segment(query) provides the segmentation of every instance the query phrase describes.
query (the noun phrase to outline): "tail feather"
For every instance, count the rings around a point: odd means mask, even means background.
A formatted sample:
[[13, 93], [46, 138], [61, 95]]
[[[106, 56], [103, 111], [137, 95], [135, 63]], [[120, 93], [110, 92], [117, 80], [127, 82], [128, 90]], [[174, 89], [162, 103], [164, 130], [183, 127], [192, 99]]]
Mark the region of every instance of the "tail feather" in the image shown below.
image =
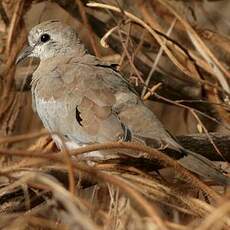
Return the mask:
[[224, 185], [230, 185], [230, 177], [227, 176], [223, 174], [225, 172], [219, 168], [217, 168], [215, 164], [210, 160], [205, 157], [190, 150], [183, 148], [176, 140], [176, 139], [171, 133], [167, 132], [170, 138], [171, 139], [167, 138], [167, 140], [169, 143], [169, 148], [173, 147], [173, 149], [178, 151], [184, 155], [178, 162], [187, 169], [203, 177]]
[[179, 163], [186, 168], [191, 171], [203, 177], [224, 185], [230, 185], [230, 177], [224, 175], [224, 171], [219, 168], [211, 161], [205, 157], [201, 155], [184, 148], [180, 147], [180, 151], [185, 154], [185, 156], [179, 160]]
[[[228, 185], [230, 185], [230, 177], [224, 175], [224, 171], [217, 167], [216, 166], [212, 161], [203, 156], [199, 154], [189, 150], [182, 147], [168, 131], [166, 136], [165, 141], [162, 141], [163, 145], [165, 143], [167, 147], [167, 149], [170, 149], [178, 152], [182, 154], [182, 158], [178, 159], [178, 161], [182, 166], [191, 171], [205, 178], [213, 181], [219, 184]], [[134, 136], [139, 138], [137, 139], [143, 140], [146, 145], [153, 147], [159, 146], [159, 141], [151, 138], [141, 137], [136, 135]]]

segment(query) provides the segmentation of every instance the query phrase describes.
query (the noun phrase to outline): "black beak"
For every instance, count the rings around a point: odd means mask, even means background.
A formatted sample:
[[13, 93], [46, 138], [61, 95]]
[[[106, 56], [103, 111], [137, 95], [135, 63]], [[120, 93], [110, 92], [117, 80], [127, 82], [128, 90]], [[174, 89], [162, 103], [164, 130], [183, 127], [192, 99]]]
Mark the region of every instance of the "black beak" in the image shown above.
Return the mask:
[[32, 54], [34, 47], [29, 46], [25, 46], [27, 47], [24, 47], [22, 51], [21, 51], [17, 57], [16, 61], [16, 65], [17, 64], [23, 60], [31, 54]]

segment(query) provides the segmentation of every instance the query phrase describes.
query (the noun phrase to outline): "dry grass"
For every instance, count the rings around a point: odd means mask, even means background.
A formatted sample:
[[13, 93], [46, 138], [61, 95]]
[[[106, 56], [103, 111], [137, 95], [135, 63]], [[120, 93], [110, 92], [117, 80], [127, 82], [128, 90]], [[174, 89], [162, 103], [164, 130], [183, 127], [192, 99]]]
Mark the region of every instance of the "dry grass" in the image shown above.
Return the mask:
[[[49, 18], [60, 18], [76, 27], [90, 52], [105, 59], [119, 63], [119, 69], [137, 89], [144, 100], [156, 100], [179, 107], [182, 114], [180, 128], [173, 126], [175, 119], [171, 112], [161, 117], [161, 120], [168, 119], [166, 126], [176, 133], [186, 133], [190, 130], [205, 133], [219, 157], [227, 154], [222, 152], [209, 134], [210, 131], [229, 132], [230, 115], [229, 58], [230, 49], [229, 26], [226, 26], [224, 13], [213, 11], [207, 12], [206, 8], [213, 4], [217, 7], [223, 7], [222, 2], [230, 9], [230, 5], [227, 1], [187, 1], [168, 1], [164, 0], [144, 1], [99, 1], [85, 5], [86, 1], [53, 1], [49, 3], [43, 1], [1, 0], [0, 7], [0, 143], [1, 168], [0, 173], [0, 229], [7, 229], [177, 229], [200, 229], [230, 229], [230, 205], [228, 188], [196, 176], [184, 168], [175, 160], [158, 150], [143, 145], [132, 143], [106, 143], [87, 146], [72, 152], [66, 151], [58, 151], [48, 135], [32, 111], [29, 91], [25, 91], [25, 77], [32, 71], [34, 63], [29, 63], [30, 67], [18, 67], [17, 71], [14, 63], [17, 54], [26, 41], [27, 29], [40, 21]], [[133, 156], [122, 156], [117, 160], [111, 159], [93, 164], [77, 159], [81, 154], [95, 150], [110, 151], [112, 148], [128, 152], [132, 151]], [[143, 161], [139, 161], [138, 154], [145, 151], [147, 158]], [[228, 171], [228, 163], [223, 159], [222, 163]], [[162, 111], [168, 111], [164, 104]], [[41, 12], [46, 12], [45, 17]], [[80, 12], [76, 11], [79, 6]]]

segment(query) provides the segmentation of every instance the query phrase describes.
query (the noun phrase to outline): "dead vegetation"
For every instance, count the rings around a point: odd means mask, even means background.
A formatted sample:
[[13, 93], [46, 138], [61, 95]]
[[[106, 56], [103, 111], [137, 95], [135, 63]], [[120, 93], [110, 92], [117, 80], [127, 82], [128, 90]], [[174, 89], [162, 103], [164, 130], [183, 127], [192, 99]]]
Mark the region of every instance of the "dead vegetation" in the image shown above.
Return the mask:
[[[153, 148], [132, 143], [111, 143], [97, 144], [81, 148], [73, 152], [65, 151], [58, 151], [31, 108], [31, 96], [29, 90], [31, 74], [36, 65], [36, 59], [16, 68], [14, 60], [26, 41], [27, 32], [32, 26], [47, 19], [58, 18], [75, 27], [90, 52], [106, 60], [119, 64], [119, 69], [136, 88], [147, 105], [151, 107], [168, 129], [178, 136], [178, 140], [186, 147], [215, 161], [228, 173], [230, 148], [229, 139], [230, 110], [229, 63], [230, 58], [229, 15], [230, 3], [226, 0], [197, 0], [191, 1], [161, 0], [147, 1], [139, 0], [118, 1], [114, 0], [91, 2], [76, 0], [59, 1], [4, 0], [0, 2], [0, 151], [1, 158], [0, 181], [0, 229], [7, 229], [177, 229], [230, 229], [230, 203], [228, 187], [202, 179], [185, 169], [175, 160], [181, 156], [177, 153], [171, 152], [164, 153]], [[145, 152], [148, 157], [143, 159], [127, 156], [98, 163], [92, 166], [83, 161], [74, 160], [76, 155], [99, 149], [108, 150], [113, 149], [132, 150], [134, 154], [140, 152]]]

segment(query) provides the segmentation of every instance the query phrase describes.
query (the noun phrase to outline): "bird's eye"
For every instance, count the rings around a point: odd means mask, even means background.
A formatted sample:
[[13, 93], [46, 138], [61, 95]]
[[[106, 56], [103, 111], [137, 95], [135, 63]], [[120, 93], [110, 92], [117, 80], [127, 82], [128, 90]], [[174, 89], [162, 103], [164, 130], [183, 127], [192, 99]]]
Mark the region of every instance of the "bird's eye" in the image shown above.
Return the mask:
[[46, 42], [50, 40], [50, 35], [46, 33], [44, 34], [42, 34], [40, 38], [41, 42], [45, 43]]

